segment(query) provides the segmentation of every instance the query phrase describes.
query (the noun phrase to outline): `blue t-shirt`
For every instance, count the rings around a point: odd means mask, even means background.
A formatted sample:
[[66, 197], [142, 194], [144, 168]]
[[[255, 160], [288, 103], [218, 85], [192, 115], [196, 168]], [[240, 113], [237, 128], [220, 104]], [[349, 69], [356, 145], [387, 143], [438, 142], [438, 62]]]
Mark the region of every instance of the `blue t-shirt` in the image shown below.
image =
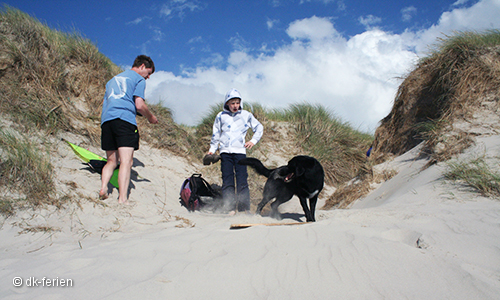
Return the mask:
[[127, 70], [113, 77], [106, 85], [106, 92], [104, 98], [101, 119], [101, 125], [107, 121], [113, 120], [118, 118], [137, 126], [136, 116], [137, 112], [134, 99], [134, 95], [144, 99], [145, 87], [146, 86], [144, 78], [136, 72], [132, 70]]

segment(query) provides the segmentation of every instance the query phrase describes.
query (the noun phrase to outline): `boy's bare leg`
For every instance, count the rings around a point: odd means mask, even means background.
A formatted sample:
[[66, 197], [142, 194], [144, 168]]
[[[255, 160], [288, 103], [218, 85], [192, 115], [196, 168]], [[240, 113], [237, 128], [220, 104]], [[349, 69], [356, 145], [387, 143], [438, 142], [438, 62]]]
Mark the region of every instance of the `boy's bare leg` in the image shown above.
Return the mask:
[[119, 203], [124, 204], [130, 204], [128, 201], [128, 190], [130, 181], [131, 169], [133, 162], [134, 147], [119, 147], [118, 150], [118, 154], [120, 161], [120, 166], [118, 175], [119, 195]]
[[118, 154], [116, 150], [111, 150], [113, 151], [106, 151], [107, 157], [107, 162], [105, 166], [103, 167], [101, 177], [101, 188], [99, 192], [99, 198], [102, 200], [106, 199], [108, 196], [107, 190], [108, 192], [107, 186], [109, 182], [118, 163]]

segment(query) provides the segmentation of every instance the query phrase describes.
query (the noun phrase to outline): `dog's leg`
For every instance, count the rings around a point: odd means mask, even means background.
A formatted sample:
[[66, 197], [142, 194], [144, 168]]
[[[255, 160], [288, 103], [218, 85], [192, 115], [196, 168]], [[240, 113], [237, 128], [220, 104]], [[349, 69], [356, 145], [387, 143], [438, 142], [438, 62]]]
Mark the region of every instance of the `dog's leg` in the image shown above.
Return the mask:
[[256, 214], [261, 214], [262, 210], [267, 203], [268, 203], [270, 199], [263, 198], [261, 202], [258, 205], [256, 210]]
[[279, 190], [276, 185], [277, 181], [272, 179], [268, 179], [265, 184], [263, 192], [263, 197], [262, 201], [258, 204], [256, 212], [256, 214], [261, 214], [262, 209], [266, 206], [265, 205], [278, 196], [278, 192]]
[[305, 214], [306, 220], [308, 222], [315, 222], [314, 217], [309, 209], [307, 202], [307, 198], [303, 197], [299, 197], [301, 206], [302, 206], [303, 210]]
[[314, 222], [316, 221], [315, 218], [315, 209], [317, 202], [318, 195], [316, 195], [309, 199], [310, 215], [311, 220]]
[[278, 209], [278, 208], [281, 203], [277, 200], [271, 204], [271, 209], [272, 209], [271, 213], [271, 217], [276, 219], [278, 220], [282, 220], [281, 215]]
[[272, 211], [271, 216], [276, 219], [281, 220], [281, 215], [278, 208], [280, 205], [292, 199], [293, 195], [294, 195], [292, 191], [286, 189], [282, 189], [278, 195], [276, 195], [276, 199], [271, 205]]
[[[278, 205], [279, 207], [280, 202], [276, 200], [272, 203], [271, 204], [271, 217], [275, 218], [279, 220], [281, 219], [281, 216], [278, 210]], [[256, 214], [260, 214], [261, 215], [262, 210], [264, 207], [272, 198], [264, 198], [258, 205], [257, 207]]]
[[261, 215], [262, 210], [268, 202], [274, 198], [274, 195], [270, 194], [268, 190], [264, 189], [263, 197], [262, 201], [258, 204], [256, 211], [256, 214], [260, 214]]

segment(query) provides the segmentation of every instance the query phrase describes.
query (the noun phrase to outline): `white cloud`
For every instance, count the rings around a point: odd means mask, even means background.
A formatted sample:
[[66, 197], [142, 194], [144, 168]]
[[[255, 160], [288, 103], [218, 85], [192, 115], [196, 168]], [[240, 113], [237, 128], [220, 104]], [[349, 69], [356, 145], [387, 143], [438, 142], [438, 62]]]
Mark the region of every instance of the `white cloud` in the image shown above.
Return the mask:
[[137, 25], [141, 23], [145, 20], [149, 20], [152, 18], [145, 16], [147, 17], [136, 18], [136, 19], [132, 21], [127, 23], [128, 24]]
[[236, 51], [247, 51], [247, 50], [249, 47], [249, 43], [242, 37], [237, 33], [236, 36], [230, 38], [229, 42], [233, 47]]
[[470, 0], [460, 0], [456, 1], [454, 4], [453, 2], [453, 6], [459, 6], [464, 4], [468, 2]]
[[417, 12], [417, 8], [416, 8], [413, 6], [408, 6], [410, 7], [406, 7], [401, 10], [402, 18], [403, 21], [405, 22], [409, 22]]
[[451, 34], [457, 31], [482, 31], [490, 29], [496, 29], [500, 28], [500, 18], [498, 17], [500, 14], [500, 0], [482, 0], [468, 8], [457, 8], [442, 14], [437, 24], [433, 25], [429, 28], [416, 33], [415, 42], [416, 50], [422, 54], [428, 51], [429, 45], [435, 44], [437, 37], [444, 37], [444, 34]]
[[286, 108], [289, 104], [305, 102], [324, 105], [341, 118], [364, 130], [373, 130], [377, 122], [388, 112], [398, 82], [394, 79], [410, 67], [415, 55], [405, 50], [400, 38], [390, 35], [379, 30], [369, 31], [346, 40], [340, 36], [328, 19], [314, 17], [296, 21], [289, 25], [287, 32], [296, 41], [277, 50], [273, 55], [254, 57], [242, 51], [233, 51], [228, 59], [229, 66], [224, 70], [214, 68], [204, 69], [200, 68], [180, 78], [165, 72], [156, 72], [148, 82], [147, 96], [150, 101], [163, 101], [165, 105], [173, 110], [177, 122], [192, 125], [201, 120], [210, 106], [222, 102], [224, 93], [233, 86], [241, 90], [244, 102], [260, 103], [269, 108]]
[[160, 11], [160, 15], [167, 18], [171, 18], [175, 16], [179, 17], [182, 20], [187, 12], [193, 12], [198, 10], [200, 11], [205, 9], [206, 4], [202, 4], [197, 0], [170, 0], [161, 7]]
[[287, 34], [294, 39], [308, 39], [312, 41], [330, 37], [339, 35], [338, 34], [333, 25], [328, 19], [313, 16], [313, 17], [305, 19], [295, 21], [291, 23], [287, 30]]
[[381, 23], [382, 19], [378, 17], [376, 17], [372, 15], [369, 15], [365, 17], [359, 17], [358, 20], [361, 24], [365, 26], [365, 28], [369, 29], [373, 27], [375, 25]]
[[315, 16], [290, 23], [287, 32], [292, 41], [269, 53], [263, 52], [257, 56], [251, 55], [242, 47], [235, 49], [227, 58], [217, 57], [226, 60], [227, 67], [202, 67], [187, 71], [181, 76], [175, 76], [171, 73], [158, 71], [148, 80], [146, 97], [153, 102], [161, 101], [174, 111], [174, 118], [177, 122], [194, 126], [205, 116], [210, 106], [222, 102], [224, 93], [234, 86], [241, 91], [244, 102], [259, 103], [268, 108], [285, 108], [290, 105], [304, 102], [324, 105], [343, 120], [362, 130], [374, 131], [378, 123], [391, 109], [396, 91], [401, 82], [398, 78], [407, 74], [413, 67], [417, 59], [426, 49], [426, 45], [433, 43], [444, 33], [450, 33], [454, 30], [480, 30], [486, 28], [499, 28], [500, 0], [483, 0], [467, 9], [456, 9], [443, 14], [438, 23], [425, 30], [417, 32], [408, 31], [398, 35], [376, 29], [368, 29], [362, 33], [348, 38], [339, 34], [331, 20]]
[[266, 22], [266, 23], [268, 30], [272, 29], [276, 23], [279, 23], [279, 20], [273, 20], [268, 18]]
[[302, 4], [308, 2], [321, 2], [325, 4], [329, 4], [330, 3], [338, 1], [336, 0], [300, 0], [300, 2], [298, 3]]
[[188, 42], [189, 44], [194, 43], [198, 43], [203, 42], [203, 38], [201, 36], [197, 36], [195, 37], [194, 37], [190, 39], [189, 40]]
[[281, 1], [279, 0], [269, 0], [270, 5], [274, 7], [278, 7], [281, 6]]
[[160, 28], [154, 27], [149, 28], [152, 30], [152, 40], [156, 41], [160, 41], [162, 40], [164, 35]]
[[345, 5], [344, 1], [338, 1], [337, 4], [337, 9], [340, 11], [345, 11], [346, 9], [346, 3]]

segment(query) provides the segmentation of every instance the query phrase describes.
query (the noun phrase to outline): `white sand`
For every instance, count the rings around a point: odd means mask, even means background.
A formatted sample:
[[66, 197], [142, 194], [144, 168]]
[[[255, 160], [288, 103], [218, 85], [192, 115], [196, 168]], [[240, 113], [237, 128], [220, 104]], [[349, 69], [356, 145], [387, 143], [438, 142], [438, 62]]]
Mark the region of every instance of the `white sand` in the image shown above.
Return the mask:
[[[179, 186], [185, 178], [195, 172], [203, 172], [204, 166], [191, 164], [180, 158], [143, 146], [136, 154], [137, 162], [133, 169], [140, 177], [132, 182], [135, 187], [129, 196], [136, 206], [126, 207], [118, 205], [116, 190], [105, 206], [82, 200], [80, 208], [75, 205], [63, 211], [47, 210], [23, 214], [5, 221], [0, 232], [0, 299], [455, 299], [500, 299], [500, 201], [482, 197], [444, 181], [442, 175], [445, 164], [435, 165], [421, 172], [424, 161], [416, 160], [416, 149], [378, 168], [398, 169], [399, 174], [347, 210], [316, 211], [318, 222], [299, 226], [259, 226], [236, 230], [228, 229], [232, 223], [273, 223], [274, 219], [253, 215], [230, 216], [196, 212], [190, 214], [178, 203]], [[67, 193], [79, 193], [80, 197], [97, 197], [100, 177], [87, 171], [68, 147], [62, 143], [53, 158]], [[491, 157], [499, 155], [500, 139], [496, 136], [480, 139], [477, 147], [462, 156], [486, 154]], [[286, 216], [281, 223], [305, 218], [297, 200], [281, 207]], [[72, 287], [42, 287], [44, 277], [57, 280], [72, 279]], [[18, 234], [22, 228], [51, 227], [54, 231]], [[13, 280], [17, 276], [23, 280], [23, 287], [14, 287]], [[30, 277], [39, 280], [39, 287], [28, 287]], [[68, 186], [64, 181], [76, 183], [76, 188]]]

